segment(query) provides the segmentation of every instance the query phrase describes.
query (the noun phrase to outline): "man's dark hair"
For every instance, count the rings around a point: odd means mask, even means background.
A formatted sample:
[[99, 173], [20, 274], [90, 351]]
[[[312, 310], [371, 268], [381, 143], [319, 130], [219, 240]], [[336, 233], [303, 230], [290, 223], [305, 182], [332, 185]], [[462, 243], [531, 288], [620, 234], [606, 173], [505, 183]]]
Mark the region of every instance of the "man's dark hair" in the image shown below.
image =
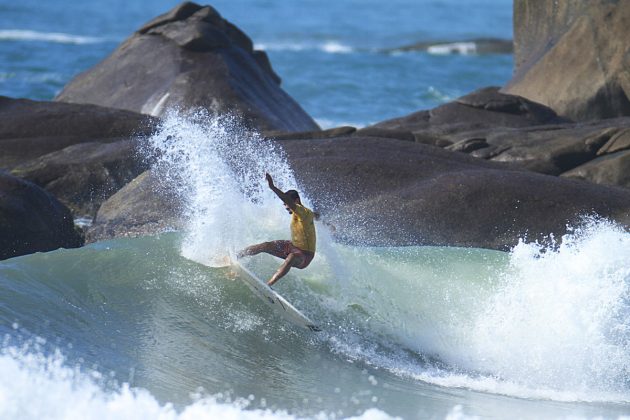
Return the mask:
[[284, 193], [287, 195], [294, 201], [300, 200], [301, 202], [299, 194], [296, 190], [288, 190]]

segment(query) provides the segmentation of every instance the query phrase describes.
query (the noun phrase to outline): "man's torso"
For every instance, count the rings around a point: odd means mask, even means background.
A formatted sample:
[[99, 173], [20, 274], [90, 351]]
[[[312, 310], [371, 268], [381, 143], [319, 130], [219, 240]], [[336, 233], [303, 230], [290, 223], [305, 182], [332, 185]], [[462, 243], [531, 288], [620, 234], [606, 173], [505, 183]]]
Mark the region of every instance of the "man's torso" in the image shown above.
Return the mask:
[[316, 249], [316, 235], [313, 212], [309, 209], [297, 203], [296, 208], [293, 212], [291, 222], [291, 242], [297, 247], [305, 251], [313, 252], [314, 253]]

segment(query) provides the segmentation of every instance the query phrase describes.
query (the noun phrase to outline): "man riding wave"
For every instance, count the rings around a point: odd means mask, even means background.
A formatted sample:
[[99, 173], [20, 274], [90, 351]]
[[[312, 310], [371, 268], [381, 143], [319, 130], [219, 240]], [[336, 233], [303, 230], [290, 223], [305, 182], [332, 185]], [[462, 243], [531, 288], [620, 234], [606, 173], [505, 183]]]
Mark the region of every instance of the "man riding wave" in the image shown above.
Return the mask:
[[277, 240], [249, 246], [238, 253], [238, 257], [251, 256], [264, 252], [283, 259], [284, 262], [266, 284], [271, 286], [288, 273], [291, 267], [302, 269], [306, 268], [315, 256], [316, 244], [316, 234], [314, 222], [315, 216], [313, 211], [302, 205], [300, 197], [296, 190], [290, 190], [283, 192], [274, 185], [271, 175], [266, 172], [266, 178], [270, 188], [283, 202], [285, 207], [291, 216], [291, 240]]

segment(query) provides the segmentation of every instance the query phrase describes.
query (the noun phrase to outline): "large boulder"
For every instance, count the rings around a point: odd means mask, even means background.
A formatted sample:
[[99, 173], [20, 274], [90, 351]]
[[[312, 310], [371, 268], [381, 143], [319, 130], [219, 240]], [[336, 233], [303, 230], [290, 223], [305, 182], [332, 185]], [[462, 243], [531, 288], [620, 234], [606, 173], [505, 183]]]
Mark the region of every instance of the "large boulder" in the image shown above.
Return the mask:
[[474, 54], [509, 54], [513, 53], [513, 44], [512, 40], [501, 39], [497, 38], [471, 38], [473, 39], [451, 40], [443, 40], [425, 41], [399, 47], [389, 48], [380, 51], [390, 53], [421, 51], [431, 54], [441, 55], [446, 54], [461, 54], [465, 55]]
[[390, 139], [343, 137], [329, 140], [286, 141], [282, 143], [303, 187], [325, 218], [336, 227], [338, 235], [350, 241], [374, 245], [406, 245], [417, 244], [469, 246], [499, 249], [506, 249], [516, 244], [520, 238], [544, 241], [550, 233], [559, 238], [570, 225], [576, 226], [584, 216], [593, 215], [608, 217], [630, 227], [630, 191], [619, 188], [606, 187], [518, 170], [428, 146]]
[[[433, 144], [440, 146], [450, 145], [462, 139], [460, 134], [482, 130], [494, 130], [500, 127], [519, 128], [567, 122], [567, 120], [559, 117], [553, 110], [540, 104], [515, 95], [500, 93], [498, 87], [487, 87], [478, 90], [430, 110], [419, 111], [405, 116], [384, 121], [357, 131], [357, 135], [369, 135], [391, 137], [403, 139], [413, 139], [418, 142]], [[398, 134], [387, 135], [387, 131]]]
[[91, 69], [75, 77], [56, 98], [57, 101], [99, 104], [159, 116], [173, 107], [183, 111], [201, 107], [213, 114], [236, 114], [252, 127], [263, 130], [306, 131], [319, 129], [317, 125], [290, 96], [281, 89], [280, 80], [273, 70], [265, 53], [253, 49], [252, 41], [242, 31], [226, 20], [212, 7], [186, 2], [146, 24], [117, 48], [111, 55]]
[[29, 180], [52, 193], [78, 217], [93, 218], [102, 201], [107, 198], [147, 168], [147, 161], [137, 154], [135, 145], [154, 131], [158, 122], [156, 118], [137, 113], [93, 105], [38, 101], [0, 97], [0, 168], [11, 171], [13, 175]]
[[519, 95], [551, 107], [560, 115], [579, 121], [630, 115], [630, 45], [627, 41], [630, 37], [630, 3], [626, 1], [608, 0], [522, 0], [514, 2], [515, 71], [512, 79], [502, 91]]
[[[558, 116], [549, 108], [518, 96], [501, 93], [497, 88], [484, 88], [431, 110], [415, 112], [409, 115], [389, 120], [358, 130], [356, 136], [384, 137], [417, 142], [442, 147], [452, 151], [466, 153], [479, 158], [507, 163], [515, 167], [552, 175], [567, 173], [567, 177], [587, 180], [593, 182], [611, 185], [628, 186], [623, 174], [630, 171], [627, 159], [604, 159], [605, 155], [630, 149], [630, 117], [624, 117], [588, 122], [574, 122]], [[580, 169], [579, 173], [568, 173], [573, 169], [587, 164], [598, 157], [598, 163]]]
[[74, 227], [73, 219], [70, 211], [50, 194], [33, 184], [0, 171], [0, 259], [4, 259], [40, 251], [50, 251], [61, 247], [70, 248], [81, 246], [83, 242], [82, 236]]
[[599, 184], [622, 186], [630, 189], [630, 150], [625, 150], [619, 152], [603, 155], [560, 175], [567, 178], [584, 180]]
[[153, 132], [158, 119], [137, 113], [93, 105], [85, 105], [18, 99], [0, 96], [0, 165], [0, 169], [9, 169], [39, 157], [65, 148], [72, 145], [87, 142], [109, 143], [118, 141], [122, 138], [143, 137]]

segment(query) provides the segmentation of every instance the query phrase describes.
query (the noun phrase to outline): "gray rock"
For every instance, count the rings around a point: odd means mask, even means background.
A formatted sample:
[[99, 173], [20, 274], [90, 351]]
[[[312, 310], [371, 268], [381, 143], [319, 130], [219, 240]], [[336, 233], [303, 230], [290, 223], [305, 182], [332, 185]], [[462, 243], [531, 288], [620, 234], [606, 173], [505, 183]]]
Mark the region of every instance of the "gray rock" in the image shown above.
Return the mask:
[[[559, 117], [549, 108], [514, 95], [506, 95], [499, 92], [497, 88], [484, 88], [431, 110], [415, 112], [407, 116], [385, 121], [357, 131], [357, 135], [403, 139], [446, 148], [453, 151], [467, 153], [475, 157], [511, 164], [516, 167], [552, 175], [559, 175], [588, 162], [598, 156], [630, 148], [630, 118], [625, 117], [589, 122], [574, 122]], [[620, 177], [608, 177], [609, 181], [623, 179]], [[619, 160], [618, 164], [623, 165], [626, 160]], [[623, 181], [619, 186], [626, 186]]]
[[[363, 137], [354, 135], [314, 140], [296, 138], [277, 141], [283, 147], [299, 181], [299, 187], [309, 198], [325, 222], [335, 227], [335, 234], [339, 240], [367, 245], [446, 245], [506, 249], [516, 244], [520, 238], [544, 241], [550, 233], [559, 238], [571, 224], [579, 224], [583, 216], [595, 214], [615, 220], [626, 225], [630, 225], [630, 191], [543, 175], [524, 170], [515, 170], [504, 164], [490, 162], [431, 146], [389, 138]], [[104, 203], [88, 236], [90, 241], [129, 234], [150, 233], [183, 226], [179, 213], [177, 197], [159, 185], [159, 178], [150, 182], [146, 172]]]
[[509, 40], [494, 38], [472, 38], [474, 39], [431, 41], [420, 42], [405, 46], [385, 49], [381, 52], [389, 53], [418, 51], [423, 51], [436, 54], [513, 54], [513, 42]]
[[274, 140], [291, 139], [319, 139], [339, 137], [351, 134], [357, 131], [356, 127], [348, 126], [341, 126], [325, 130], [321, 130], [305, 132], [297, 132], [271, 131], [267, 131], [262, 133], [265, 138]]
[[477, 154], [478, 150], [472, 151], [472, 155], [497, 161], [513, 163], [521, 167], [538, 172], [553, 175], [557, 175], [583, 164], [596, 157], [599, 150], [610, 138], [617, 128], [607, 126], [608, 122], [600, 125], [567, 124], [563, 126], [542, 126], [523, 129], [499, 130], [487, 133], [486, 141], [489, 145], [489, 149], [481, 149], [482, 153], [491, 151], [492, 155], [484, 156]]
[[70, 248], [81, 246], [84, 242], [81, 234], [75, 229], [70, 211], [51, 195], [35, 185], [0, 171], [0, 259], [4, 259], [36, 252], [53, 250], [61, 247]]
[[609, 153], [613, 153], [624, 150], [630, 149], [630, 128], [623, 128], [618, 130], [611, 135], [609, 141], [602, 147], [598, 150], [597, 154], [601, 155]]
[[183, 111], [192, 111], [201, 107], [211, 114], [231, 114], [240, 116], [250, 127], [261, 130], [306, 131], [319, 130], [318, 126], [290, 96], [281, 89], [279, 77], [274, 73], [264, 52], [254, 50], [250, 39], [234, 25], [222, 18], [214, 8], [186, 2], [148, 23], [119, 46], [111, 55], [91, 69], [75, 77], [56, 98], [57, 101], [91, 103], [159, 116], [173, 107]]
[[88, 230], [85, 238], [90, 242], [118, 237], [146, 235], [176, 229], [181, 229], [184, 225], [181, 215], [182, 211], [181, 202], [175, 191], [170, 190], [168, 185], [163, 184], [161, 179], [154, 171], [150, 170], [144, 172], [124, 187], [102, 204], [92, 225]]
[[561, 176], [568, 178], [584, 180], [598, 184], [620, 186], [630, 188], [630, 150], [624, 150], [601, 156], [562, 174]]
[[630, 227], [630, 191], [619, 188], [606, 187], [524, 171], [510, 170], [505, 166], [428, 146], [388, 139], [348, 137], [317, 141], [281, 142], [296, 173], [302, 187], [328, 222], [335, 226], [337, 235], [347, 241], [372, 245], [409, 245], [413, 244], [470, 246], [499, 249], [506, 249], [516, 244], [520, 238], [544, 241], [549, 233], [559, 237], [566, 232], [567, 226], [579, 224], [582, 216], [593, 214], [609, 217]]
[[27, 162], [14, 168], [11, 173], [22, 178], [37, 184], [56, 196], [59, 200], [71, 209], [75, 217], [82, 217], [93, 219], [101, 203], [148, 168], [148, 161], [136, 156], [136, 146], [133, 140], [122, 140], [117, 142], [109, 143], [88, 142], [74, 145]]
[[627, 41], [630, 37], [630, 3], [626, 1], [606, 0], [524, 0], [514, 2], [515, 73], [512, 79], [502, 91], [519, 95], [548, 106], [561, 115], [577, 121], [584, 121], [630, 115], [630, 81], [627, 70], [630, 65], [630, 48]]
[[480, 129], [493, 129], [497, 127], [506, 127], [517, 128], [566, 122], [567, 120], [558, 117], [551, 109], [518, 96], [500, 93], [498, 87], [483, 88], [450, 102], [428, 111], [419, 111], [403, 117], [387, 120], [368, 127], [388, 130], [429, 133], [435, 136], [444, 137], [453, 133], [467, 132]]
[[93, 217], [102, 201], [146, 169], [148, 163], [136, 155], [133, 143], [153, 132], [157, 124], [156, 118], [128, 111], [105, 108], [94, 105], [36, 101], [0, 97], [0, 168], [9, 169], [13, 175], [29, 180], [50, 192], [73, 211], [76, 217]]

